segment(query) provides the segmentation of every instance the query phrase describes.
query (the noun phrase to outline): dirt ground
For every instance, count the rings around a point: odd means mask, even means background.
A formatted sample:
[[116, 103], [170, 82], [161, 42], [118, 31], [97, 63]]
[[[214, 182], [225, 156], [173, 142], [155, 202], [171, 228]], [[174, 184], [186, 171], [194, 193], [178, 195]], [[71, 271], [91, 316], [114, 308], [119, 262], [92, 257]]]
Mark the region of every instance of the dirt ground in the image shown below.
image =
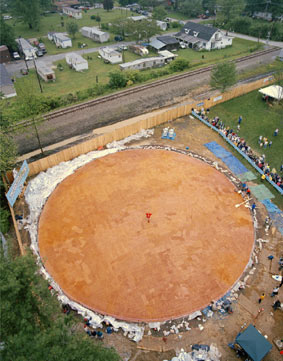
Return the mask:
[[[186, 332], [181, 330], [179, 334], [171, 334], [164, 341], [160, 332], [153, 331], [149, 336], [147, 327], [144, 338], [137, 344], [125, 337], [121, 331], [110, 335], [105, 334], [103, 344], [107, 347], [114, 347], [121, 356], [123, 361], [153, 361], [170, 360], [179, 349], [183, 348], [187, 351], [191, 351], [191, 345], [196, 343], [207, 344], [215, 343], [222, 354], [222, 361], [228, 361], [237, 360], [235, 352], [228, 347], [228, 343], [233, 341], [240, 330], [242, 326], [252, 324], [259, 329], [262, 334], [266, 335], [273, 346], [271, 352], [263, 359], [267, 361], [278, 361], [283, 359], [272, 340], [282, 338], [283, 332], [283, 312], [279, 310], [274, 312], [271, 306], [274, 301], [270, 296], [271, 291], [278, 283], [271, 278], [272, 274], [278, 274], [278, 259], [283, 253], [283, 238], [276, 228], [272, 227], [267, 234], [264, 228], [264, 220], [267, 214], [263, 205], [255, 199], [257, 210], [258, 227], [256, 231], [256, 239], [262, 238], [269, 241], [263, 244], [263, 250], [257, 254], [258, 263], [254, 265], [256, 271], [248, 277], [246, 288], [240, 291], [238, 299], [233, 304], [233, 313], [224, 317], [215, 312], [212, 318], [207, 319], [202, 317], [198, 320], [190, 321], [191, 330]], [[154, 136], [126, 145], [169, 145], [176, 148], [183, 149], [187, 147], [192, 151], [217, 162], [226, 169], [226, 166], [203, 145], [208, 142], [215, 141], [227, 149], [226, 143], [221, 138], [198, 121], [189, 117], [185, 118], [155, 128]], [[161, 139], [162, 129], [166, 126], [174, 127], [177, 135], [174, 141]], [[266, 292], [266, 297], [259, 306], [258, 299], [262, 292]], [[283, 287], [280, 288], [279, 297], [282, 303], [283, 297]], [[268, 255], [273, 255], [274, 259], [272, 263], [267, 259]], [[204, 329], [200, 331], [198, 324], [202, 324]], [[247, 183], [252, 186], [252, 181]]]
[[[166, 342], [163, 341], [162, 336], [148, 335], [146, 330], [143, 340], [136, 345], [121, 334], [107, 335], [103, 344], [115, 347], [124, 360], [133, 361], [159, 361], [172, 358], [179, 349], [183, 348], [187, 351], [191, 351], [191, 345], [197, 343], [208, 344], [215, 343], [222, 354], [222, 361], [228, 361], [237, 360], [235, 352], [228, 347], [228, 343], [233, 341], [243, 326], [251, 324], [258, 328], [263, 335], [267, 335], [268, 339], [273, 345], [272, 350], [263, 360], [270, 361], [278, 361], [283, 359], [273, 341], [283, 336], [283, 312], [279, 310], [273, 312], [272, 305], [275, 299], [270, 297], [272, 290], [278, 283], [271, 278], [272, 274], [278, 274], [278, 260], [283, 252], [283, 237], [273, 226], [266, 235], [264, 227], [264, 220], [267, 214], [264, 206], [255, 199], [257, 206], [257, 216], [259, 227], [256, 231], [256, 239], [261, 238], [270, 242], [264, 244], [262, 251], [258, 255], [258, 263], [255, 272], [248, 278], [246, 288], [240, 291], [238, 300], [233, 303], [233, 314], [220, 318], [215, 311], [213, 317], [204, 322], [196, 320], [190, 322], [191, 330], [168, 336]], [[188, 146], [190, 150], [217, 162], [224, 167], [226, 166], [203, 145], [208, 142], [215, 141], [227, 149], [226, 143], [221, 138], [198, 121], [189, 117], [186, 117], [155, 128], [155, 132], [153, 137], [126, 145], [143, 145], [156, 144], [169, 145], [183, 150]], [[174, 127], [177, 135], [174, 141], [161, 139], [162, 129], [167, 126]], [[266, 292], [266, 297], [259, 306], [258, 299], [262, 292]], [[283, 287], [279, 290], [279, 297], [282, 303]], [[268, 255], [273, 255], [274, 259], [271, 265], [268, 259]], [[199, 322], [204, 328], [201, 332], [198, 327]], [[252, 186], [252, 181], [247, 183]]]

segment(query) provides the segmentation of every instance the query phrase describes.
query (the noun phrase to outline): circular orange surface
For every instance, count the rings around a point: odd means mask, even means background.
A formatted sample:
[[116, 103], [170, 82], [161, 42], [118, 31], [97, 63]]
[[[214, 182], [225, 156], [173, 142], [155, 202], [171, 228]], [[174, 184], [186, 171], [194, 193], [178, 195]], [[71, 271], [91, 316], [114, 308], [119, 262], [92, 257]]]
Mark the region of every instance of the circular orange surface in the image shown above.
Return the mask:
[[[242, 274], [248, 262], [254, 241], [253, 225], [249, 210], [243, 206], [236, 208], [236, 204], [242, 202], [242, 197], [234, 191], [235, 187], [226, 176], [205, 163], [186, 155], [166, 150], [146, 150], [140, 149], [119, 152], [96, 160], [79, 169], [60, 183], [48, 200], [40, 217], [39, 230], [39, 241], [40, 253], [48, 271], [69, 298], [95, 311], [121, 319], [135, 321], [162, 321], [187, 315], [208, 305], [211, 300], [219, 298], [226, 293]], [[149, 224], [146, 217], [146, 212], [153, 213]]]

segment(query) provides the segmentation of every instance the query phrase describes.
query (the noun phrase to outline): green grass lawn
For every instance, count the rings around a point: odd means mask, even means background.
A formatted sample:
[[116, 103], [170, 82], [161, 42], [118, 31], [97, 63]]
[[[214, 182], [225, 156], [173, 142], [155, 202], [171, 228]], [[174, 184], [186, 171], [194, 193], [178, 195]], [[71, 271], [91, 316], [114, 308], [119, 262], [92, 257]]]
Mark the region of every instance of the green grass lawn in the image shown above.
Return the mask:
[[[256, 90], [240, 97], [235, 98], [231, 100], [211, 108], [210, 117], [220, 116], [220, 120], [224, 121], [225, 125], [233, 129], [248, 142], [247, 143], [258, 155], [265, 154], [266, 160], [273, 169], [274, 166], [278, 173], [279, 172], [280, 166], [283, 162], [283, 104], [279, 105], [270, 106], [263, 101], [260, 93]], [[267, 138], [273, 142], [272, 146], [265, 149], [259, 146], [258, 139], [260, 135]], [[277, 204], [283, 205], [282, 197], [270, 186], [270, 189], [276, 197]], [[243, 118], [241, 125], [241, 129], [238, 133], [237, 130], [238, 119], [241, 114]], [[279, 128], [279, 135], [274, 138], [273, 133], [276, 128]], [[241, 160], [244, 159], [239, 156]]]
[[[108, 12], [103, 9], [94, 9], [86, 11], [87, 13], [82, 12], [82, 19], [77, 20], [64, 15], [62, 21], [59, 13], [53, 14], [49, 14], [45, 16], [41, 16], [40, 26], [39, 30], [33, 29], [29, 29], [27, 25], [15, 19], [8, 20], [7, 23], [13, 27], [15, 32], [15, 37], [21, 36], [28, 39], [34, 37], [42, 37], [47, 36], [48, 31], [66, 32], [66, 24], [73, 21], [77, 23], [80, 28], [84, 26], [97, 26], [100, 24], [91, 18], [92, 15], [99, 15], [101, 18], [101, 23], [110, 23], [125, 17], [131, 16], [131, 12], [127, 10], [113, 10]], [[62, 28], [61, 23], [63, 21], [64, 25]]]

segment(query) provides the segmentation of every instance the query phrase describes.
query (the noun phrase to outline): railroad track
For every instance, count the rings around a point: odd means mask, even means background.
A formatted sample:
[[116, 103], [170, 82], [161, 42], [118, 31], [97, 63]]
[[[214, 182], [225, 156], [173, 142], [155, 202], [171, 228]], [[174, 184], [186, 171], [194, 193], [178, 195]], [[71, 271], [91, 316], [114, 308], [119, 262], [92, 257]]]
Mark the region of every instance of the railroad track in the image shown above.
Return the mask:
[[[141, 85], [109, 95], [98, 98], [79, 104], [75, 105], [59, 110], [47, 114], [43, 116], [43, 120], [50, 120], [58, 117], [64, 115], [95, 106], [95, 105], [102, 104], [108, 101], [118, 99], [128, 95], [130, 95], [149, 89], [174, 82], [180, 80], [192, 77], [193, 76], [205, 73], [213, 69], [214, 65], [211, 65], [204, 68], [199, 69], [173, 76], [169, 78], [158, 80], [153, 82], [149, 84]], [[236, 64], [271, 53], [275, 51], [280, 49], [278, 46], [258, 52], [254, 53], [250, 55], [234, 60]], [[39, 122], [42, 120], [24, 120], [9, 128], [8, 132], [12, 130], [14, 131], [34, 124], [34, 122]]]

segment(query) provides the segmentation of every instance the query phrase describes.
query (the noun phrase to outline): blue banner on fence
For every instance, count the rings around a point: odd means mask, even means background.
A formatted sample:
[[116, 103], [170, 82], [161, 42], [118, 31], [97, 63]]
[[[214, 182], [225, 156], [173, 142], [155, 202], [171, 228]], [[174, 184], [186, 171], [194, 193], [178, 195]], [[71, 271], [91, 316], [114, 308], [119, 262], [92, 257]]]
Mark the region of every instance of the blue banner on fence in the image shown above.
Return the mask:
[[12, 208], [19, 194], [21, 193], [23, 185], [27, 177], [29, 172], [29, 168], [27, 163], [28, 162], [24, 161], [12, 185], [6, 195], [7, 198]]

